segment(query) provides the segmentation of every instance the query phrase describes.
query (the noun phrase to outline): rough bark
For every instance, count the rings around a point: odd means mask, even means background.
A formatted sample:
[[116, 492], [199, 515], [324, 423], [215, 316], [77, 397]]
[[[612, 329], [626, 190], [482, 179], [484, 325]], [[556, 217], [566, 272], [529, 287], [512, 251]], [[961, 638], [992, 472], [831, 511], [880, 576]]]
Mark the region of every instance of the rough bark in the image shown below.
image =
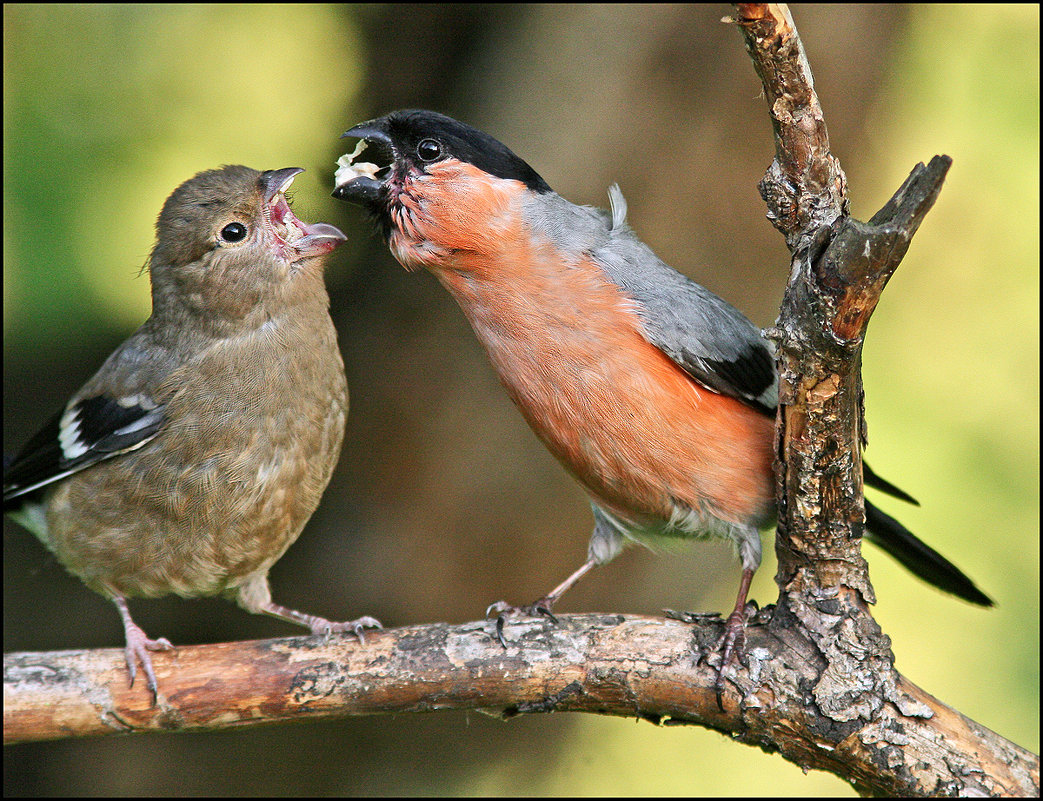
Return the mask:
[[[946, 771], [960, 779], [925, 786], [932, 795], [972, 790], [1002, 795], [1029, 795], [1038, 781], [1032, 755], [950, 709], [898, 676], [890, 690], [889, 715], [839, 720], [832, 709], [850, 706], [823, 695], [821, 687], [838, 679], [823, 676], [828, 666], [813, 638], [798, 627], [775, 626], [768, 608], [748, 628], [747, 666], [732, 676], [724, 713], [716, 705], [714, 660], [702, 658], [713, 650], [724, 624], [711, 616], [684, 616], [687, 621], [623, 615], [561, 615], [557, 626], [542, 620], [518, 621], [508, 627], [509, 648], [505, 650], [494, 640], [492, 620], [457, 625], [433, 624], [369, 633], [363, 645], [350, 636], [289, 638], [184, 647], [154, 656], [160, 691], [156, 706], [144, 686], [129, 687], [121, 649], [8, 654], [4, 661], [4, 743], [80, 736], [219, 729], [291, 720], [474, 708], [502, 716], [566, 711], [637, 717], [662, 725], [696, 724], [711, 727], [811, 768], [830, 770], [863, 790], [900, 795]], [[902, 770], [909, 752], [918, 754], [912, 779]]]

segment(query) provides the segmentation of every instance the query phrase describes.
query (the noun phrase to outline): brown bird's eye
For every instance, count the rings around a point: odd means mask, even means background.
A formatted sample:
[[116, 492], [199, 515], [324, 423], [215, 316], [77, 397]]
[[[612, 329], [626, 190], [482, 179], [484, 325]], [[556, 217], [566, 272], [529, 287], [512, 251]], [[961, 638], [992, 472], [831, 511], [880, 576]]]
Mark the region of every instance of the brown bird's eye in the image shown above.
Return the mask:
[[241, 223], [235, 222], [227, 225], [221, 230], [220, 235], [223, 240], [227, 242], [233, 243], [241, 241], [246, 237], [248, 232], [246, 226]]
[[417, 145], [417, 154], [422, 161], [430, 162], [435, 160], [442, 156], [442, 148], [438, 141], [431, 139], [424, 139]]

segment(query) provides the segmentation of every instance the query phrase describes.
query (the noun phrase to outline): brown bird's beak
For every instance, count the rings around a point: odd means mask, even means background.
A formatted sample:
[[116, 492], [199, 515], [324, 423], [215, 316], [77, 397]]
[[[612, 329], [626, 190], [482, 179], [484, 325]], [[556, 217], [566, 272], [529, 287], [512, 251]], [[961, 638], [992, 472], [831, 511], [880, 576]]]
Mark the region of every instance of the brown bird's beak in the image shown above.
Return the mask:
[[283, 168], [262, 173], [259, 182], [264, 202], [264, 223], [274, 238], [280, 254], [291, 262], [328, 253], [348, 238], [335, 226], [325, 223], [308, 224], [298, 219], [291, 210], [284, 195], [290, 187], [295, 177], [304, 170], [300, 168]]

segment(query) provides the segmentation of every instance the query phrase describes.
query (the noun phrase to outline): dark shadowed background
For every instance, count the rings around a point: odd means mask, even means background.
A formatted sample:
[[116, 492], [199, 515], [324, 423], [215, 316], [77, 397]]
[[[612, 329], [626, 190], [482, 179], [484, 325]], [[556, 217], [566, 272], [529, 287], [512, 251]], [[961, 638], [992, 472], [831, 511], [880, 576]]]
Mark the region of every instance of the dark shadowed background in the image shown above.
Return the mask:
[[[270, 575], [279, 602], [338, 620], [372, 614], [388, 625], [477, 619], [490, 601], [527, 602], [547, 591], [583, 560], [591, 525], [588, 503], [511, 406], [458, 308], [429, 275], [405, 273], [354, 208], [331, 199], [333, 161], [355, 143], [336, 138], [354, 123], [404, 106], [433, 108], [464, 120], [502, 139], [570, 201], [606, 206], [606, 186], [618, 180], [629, 202], [631, 224], [664, 260], [740, 307], [761, 327], [773, 322], [787, 275], [788, 255], [755, 189], [774, 152], [760, 87], [736, 30], [720, 22], [728, 6], [498, 6], [436, 4], [419, 6], [4, 6], [4, 448], [14, 451], [148, 314], [148, 278], [138, 273], [151, 248], [153, 222], [167, 194], [192, 174], [224, 163], [307, 168], [293, 189], [298, 216], [338, 224], [351, 240], [332, 256], [327, 278], [353, 399], [342, 460], [314, 520]], [[893, 639], [899, 669], [945, 702], [1022, 745], [1038, 751], [1038, 277], [1038, 9], [1033, 6], [925, 7], [794, 6], [836, 151], [848, 174], [854, 215], [866, 219], [882, 205], [916, 162], [944, 152], [955, 158], [949, 180], [875, 314], [863, 357], [871, 460], [877, 470], [921, 499], [919, 510], [884, 499], [882, 505], [960, 565], [999, 603], [989, 612], [942, 595], [868, 547], [881, 624]], [[479, 714], [443, 713], [351, 719], [212, 734], [132, 737], [24, 745], [4, 750], [5, 794], [669, 794], [832, 795], [849, 787], [703, 730], [580, 715], [527, 716], [505, 723]], [[117, 646], [124, 640], [116, 610], [68, 575], [30, 534], [4, 523], [4, 651]], [[665, 554], [631, 549], [566, 595], [561, 611], [725, 610], [734, 599], [738, 566], [724, 544], [695, 543]], [[245, 613], [224, 600], [132, 601], [135, 618], [148, 633], [182, 644], [300, 634], [300, 629]], [[771, 544], [751, 594], [764, 604], [776, 598]]]

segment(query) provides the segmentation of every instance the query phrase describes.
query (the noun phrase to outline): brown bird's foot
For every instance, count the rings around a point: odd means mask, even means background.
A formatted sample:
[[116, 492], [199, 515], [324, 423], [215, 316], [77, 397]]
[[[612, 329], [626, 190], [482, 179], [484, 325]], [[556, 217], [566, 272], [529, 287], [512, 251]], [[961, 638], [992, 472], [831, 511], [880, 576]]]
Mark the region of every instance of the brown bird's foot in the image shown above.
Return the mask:
[[507, 618], [532, 617], [536, 618], [545, 617], [557, 626], [558, 621], [552, 612], [552, 607], [556, 598], [545, 596], [529, 605], [520, 607], [511, 605], [503, 601], [495, 602], [488, 607], [485, 614], [487, 619], [496, 613], [495, 636], [505, 650], [508, 646], [504, 634], [504, 626]]
[[720, 711], [724, 713], [723, 696], [725, 685], [725, 672], [735, 656], [742, 651], [745, 639], [744, 630], [748, 618], [757, 612], [756, 603], [747, 604], [748, 591], [754, 574], [754, 567], [744, 567], [734, 609], [726, 621], [723, 635], [713, 651], [720, 654], [720, 661], [715, 682], [715, 692], [717, 705]]
[[[720, 711], [724, 713], [723, 697], [726, 681], [725, 673], [728, 667], [742, 654], [745, 644], [745, 629], [747, 622], [758, 614], [759, 608], [755, 601], [746, 601], [754, 570], [744, 568], [735, 607], [724, 624], [724, 631], [713, 647], [705, 653], [699, 653], [696, 664], [705, 658], [710, 665], [710, 656], [719, 655], [714, 686], [717, 705]], [[721, 619], [719, 613], [700, 613], [678, 612], [666, 609], [664, 613], [666, 617], [688, 623], [704, 625], [711, 622], [717, 622]]]
[[152, 706], [157, 703], [158, 685], [149, 651], [177, 651], [167, 638], [149, 639], [145, 633], [132, 619], [125, 599], [117, 595], [113, 600], [123, 620], [126, 641], [125, 650], [125, 659], [130, 677], [130, 686], [133, 687], [136, 678], [137, 666], [139, 662], [146, 677], [147, 686], [152, 695]]
[[333, 633], [353, 633], [358, 639], [361, 644], [365, 645], [364, 628], [383, 629], [382, 624], [375, 618], [368, 616], [363, 616], [353, 621], [339, 622], [328, 621], [322, 618], [314, 617], [310, 627], [313, 634], [321, 635], [327, 638]]
[[306, 614], [268, 601], [256, 610], [267, 614], [309, 628], [313, 635], [320, 635], [327, 638], [334, 633], [352, 633], [357, 637], [361, 644], [365, 644], [363, 630], [367, 627], [371, 628], [382, 629], [381, 623], [375, 618], [368, 616], [364, 616], [352, 621], [340, 622], [333, 622], [321, 617]]
[[153, 697], [153, 705], [157, 702], [158, 685], [149, 651], [177, 651], [167, 638], [149, 639], [142, 630], [134, 624], [133, 629], [127, 629], [127, 640], [125, 648], [125, 658], [130, 676], [130, 685], [133, 686], [136, 676], [136, 663], [140, 662], [147, 681], [147, 686]]

